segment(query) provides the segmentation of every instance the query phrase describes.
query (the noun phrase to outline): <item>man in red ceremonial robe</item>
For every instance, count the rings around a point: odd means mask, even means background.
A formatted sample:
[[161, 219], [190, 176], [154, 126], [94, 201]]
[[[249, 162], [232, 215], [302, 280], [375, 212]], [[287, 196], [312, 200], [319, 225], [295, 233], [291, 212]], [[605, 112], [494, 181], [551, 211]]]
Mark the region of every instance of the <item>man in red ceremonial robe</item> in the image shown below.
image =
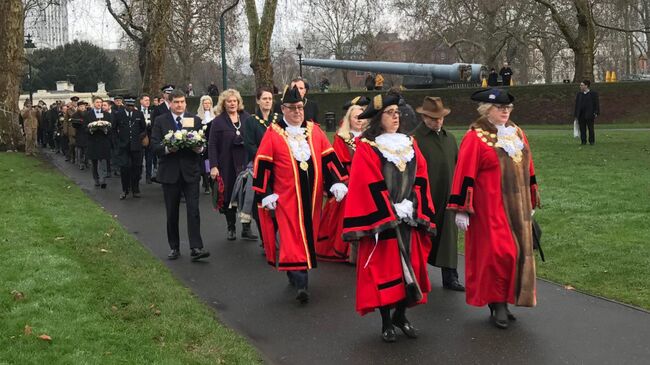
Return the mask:
[[268, 263], [281, 271], [287, 271], [290, 284], [296, 287], [297, 291], [296, 299], [305, 304], [309, 299], [307, 270], [317, 267], [314, 243], [319, 229], [324, 189], [331, 192], [338, 201], [342, 200], [347, 192], [347, 188], [342, 182], [348, 179], [347, 171], [342, 165], [323, 131], [314, 122], [304, 122], [304, 107], [303, 100], [297, 88], [287, 89], [282, 97], [282, 107], [283, 119], [272, 123], [262, 139], [255, 159], [253, 188], [260, 196], [259, 213], [264, 247]]

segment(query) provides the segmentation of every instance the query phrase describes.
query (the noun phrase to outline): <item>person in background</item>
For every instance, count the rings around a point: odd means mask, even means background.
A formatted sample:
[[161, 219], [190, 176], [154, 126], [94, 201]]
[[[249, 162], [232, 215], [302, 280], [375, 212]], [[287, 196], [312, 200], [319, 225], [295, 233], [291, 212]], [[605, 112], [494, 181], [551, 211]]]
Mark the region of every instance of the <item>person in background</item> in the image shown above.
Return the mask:
[[487, 85], [490, 87], [494, 87], [498, 86], [498, 76], [499, 76], [496, 71], [495, 68], [491, 68], [487, 80]]
[[441, 268], [443, 287], [450, 290], [459, 291], [465, 291], [464, 287], [460, 284], [457, 270], [458, 256], [457, 242], [458, 238], [458, 230], [455, 224], [455, 213], [446, 209], [448, 203], [453, 175], [458, 153], [458, 148], [456, 140], [453, 134], [444, 128], [444, 119], [452, 111], [445, 107], [440, 98], [427, 96], [420, 107], [415, 110], [420, 114], [422, 121], [412, 133], [427, 163], [427, 167], [431, 199], [436, 209], [434, 219], [437, 229], [437, 234], [432, 237], [432, 248], [428, 258], [428, 264]]
[[384, 85], [384, 78], [382, 74], [378, 72], [375, 76], [374, 79], [375, 90], [382, 90]]
[[512, 69], [511, 68], [508, 63], [509, 62], [504, 62], [503, 67], [500, 69], [499, 74], [502, 78], [502, 85], [506, 87], [511, 85], [511, 80], [513, 73]]
[[[104, 189], [107, 187], [106, 180], [108, 173], [108, 161], [111, 157], [111, 151], [114, 138], [114, 122], [113, 115], [101, 111], [98, 113], [96, 109], [102, 105], [102, 99], [96, 96], [93, 100], [93, 108], [85, 112], [85, 105], [79, 104], [79, 111], [86, 115], [84, 127], [88, 134], [88, 142], [86, 154], [87, 159], [91, 160], [92, 166], [92, 174], [95, 182], [95, 186]], [[92, 131], [88, 129], [88, 124], [100, 120], [107, 121], [113, 126], [103, 131], [99, 130]]]
[[580, 131], [581, 144], [586, 146], [587, 140], [587, 129], [589, 132], [588, 140], [590, 145], [595, 145], [595, 133], [594, 126], [595, 118], [600, 114], [599, 103], [599, 97], [597, 92], [590, 90], [590, 80], [583, 80], [580, 84], [580, 90], [577, 94], [575, 103], [574, 118], [578, 120]]
[[[151, 138], [152, 122], [153, 122], [152, 118], [155, 107], [150, 104], [151, 97], [147, 94], [141, 94], [139, 101], [139, 110], [144, 116], [146, 124], [147, 135], [150, 142]], [[157, 163], [157, 157], [153, 151], [150, 143], [148, 145], [144, 147], [145, 179], [146, 184], [152, 184], [152, 174]]]
[[[205, 95], [201, 97], [197, 111], [197, 116], [202, 119], [202, 124], [205, 129], [204, 132], [209, 144], [209, 136], [211, 124], [212, 121], [216, 116], [214, 112], [212, 96]], [[201, 162], [202, 176], [202, 185], [205, 194], [210, 194], [210, 176], [209, 157], [206, 149], [202, 156], [203, 158]]]
[[142, 173], [143, 149], [142, 142], [147, 134], [147, 127], [145, 117], [143, 113], [135, 107], [135, 97], [125, 97], [125, 109], [115, 113], [114, 118], [115, 134], [117, 138], [117, 145], [115, 146], [117, 167], [120, 166], [120, 173], [122, 189], [120, 200], [125, 200], [130, 191], [134, 198], [140, 198], [140, 192], [139, 183]]

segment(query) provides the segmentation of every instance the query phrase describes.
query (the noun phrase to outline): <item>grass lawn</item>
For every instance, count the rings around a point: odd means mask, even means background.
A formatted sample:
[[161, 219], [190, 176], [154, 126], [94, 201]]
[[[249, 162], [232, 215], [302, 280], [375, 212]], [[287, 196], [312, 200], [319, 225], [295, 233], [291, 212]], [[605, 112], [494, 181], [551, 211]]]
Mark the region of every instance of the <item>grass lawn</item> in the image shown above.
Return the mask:
[[536, 166], [537, 179], [540, 185], [543, 208], [537, 212], [536, 217], [543, 230], [542, 244], [547, 258], [546, 264], [539, 261], [538, 272], [540, 276], [556, 282], [572, 286], [579, 290], [603, 296], [648, 309], [650, 305], [650, 130], [624, 131], [596, 129], [596, 145], [581, 146], [570, 134], [538, 130], [529, 130], [528, 135]]
[[[108, 214], [95, 204], [69, 180], [51, 168], [49, 164], [18, 154], [2, 153], [0, 157], [0, 192], [3, 201], [0, 216], [0, 363], [24, 364], [249, 364], [261, 362], [259, 354], [240, 336], [220, 324], [211, 310], [175, 279], [166, 267], [153, 257]], [[42, 334], [50, 335], [51, 341], [39, 339]]]

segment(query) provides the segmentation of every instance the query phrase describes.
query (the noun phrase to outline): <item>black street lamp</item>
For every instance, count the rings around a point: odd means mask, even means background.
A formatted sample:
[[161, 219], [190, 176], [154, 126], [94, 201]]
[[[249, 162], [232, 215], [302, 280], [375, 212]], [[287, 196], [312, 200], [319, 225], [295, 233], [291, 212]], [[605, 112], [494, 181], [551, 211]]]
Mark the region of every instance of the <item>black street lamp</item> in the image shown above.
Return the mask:
[[[33, 105], [33, 97], [32, 74], [32, 65], [28, 57], [25, 58], [28, 64], [28, 69], [29, 91], [30, 104]], [[36, 48], [36, 47], [32, 39], [31, 33], [26, 36], [26, 41], [24, 47], [25, 53], [29, 56], [31, 56]]]
[[302, 77], [302, 54], [303, 48], [301, 44], [299, 42], [296, 48], [296, 49], [299, 60], [299, 73], [301, 79]]

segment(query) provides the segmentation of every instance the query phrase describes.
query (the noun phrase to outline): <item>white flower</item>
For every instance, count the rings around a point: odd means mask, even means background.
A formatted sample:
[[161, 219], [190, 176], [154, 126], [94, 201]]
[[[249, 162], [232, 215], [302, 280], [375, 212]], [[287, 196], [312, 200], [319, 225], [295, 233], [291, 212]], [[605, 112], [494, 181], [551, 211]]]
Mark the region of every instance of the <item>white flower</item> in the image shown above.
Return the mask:
[[164, 137], [164, 139], [168, 140], [171, 139], [172, 135], [173, 137], [174, 132], [171, 130], [169, 130], [167, 134]]
[[183, 138], [183, 134], [182, 131], [177, 131], [174, 133], [174, 137], [179, 140], [181, 140]]

